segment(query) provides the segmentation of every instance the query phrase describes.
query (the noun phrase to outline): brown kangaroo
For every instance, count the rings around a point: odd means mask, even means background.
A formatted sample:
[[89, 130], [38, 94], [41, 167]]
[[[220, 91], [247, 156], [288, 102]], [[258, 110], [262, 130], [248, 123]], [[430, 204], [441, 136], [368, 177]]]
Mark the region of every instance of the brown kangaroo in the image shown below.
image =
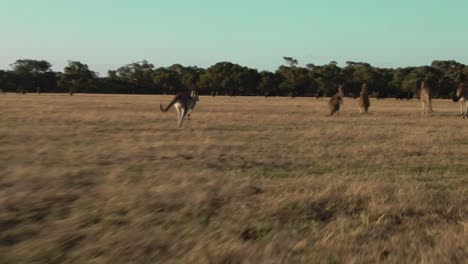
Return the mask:
[[362, 86], [361, 92], [358, 101], [360, 112], [361, 113], [367, 113], [369, 108], [370, 104], [368, 93], [367, 85], [365, 82]]
[[431, 102], [431, 88], [428, 82], [422, 81], [421, 85], [420, 98], [422, 106], [422, 115], [430, 114], [433, 112]]
[[343, 104], [343, 99], [344, 93], [342, 87], [342, 85], [339, 85], [338, 91], [335, 95], [331, 97], [328, 104], [330, 112], [330, 116], [331, 116], [336, 113], [338, 114], [340, 109], [340, 105]]
[[453, 99], [454, 102], [459, 102], [460, 108], [460, 113], [463, 119], [468, 118], [468, 106], [467, 102], [468, 98], [468, 85], [465, 83], [461, 83], [463, 84], [460, 84], [456, 92], [456, 94], [454, 98]]
[[161, 104], [159, 109], [163, 112], [167, 112], [173, 105], [175, 107], [178, 115], [178, 127], [180, 128], [184, 119], [186, 115], [190, 116], [191, 112], [195, 108], [196, 104], [199, 99], [197, 92], [194, 90], [190, 91], [192, 92], [184, 92], [176, 94], [176, 95], [172, 101], [170, 102], [168, 106], [164, 108]]

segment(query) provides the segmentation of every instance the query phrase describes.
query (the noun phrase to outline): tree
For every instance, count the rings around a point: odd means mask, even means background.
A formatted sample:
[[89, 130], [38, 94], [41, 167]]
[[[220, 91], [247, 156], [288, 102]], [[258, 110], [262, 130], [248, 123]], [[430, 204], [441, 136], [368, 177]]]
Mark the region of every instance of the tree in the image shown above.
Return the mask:
[[440, 93], [443, 97], [452, 97], [455, 95], [456, 87], [465, 82], [465, 65], [460, 63], [453, 60], [449, 60], [443, 61], [436, 60], [431, 63], [431, 67], [438, 70], [442, 73], [442, 78], [439, 79]]
[[200, 76], [200, 80], [199, 85], [205, 90], [211, 90], [211, 94], [215, 95], [218, 94], [223, 94], [233, 96], [243, 93], [240, 87], [242, 85], [250, 86], [246, 82], [246, 80], [241, 81], [241, 78], [244, 78], [240, 73], [247, 70], [248, 68], [229, 62], [220, 62], [208, 68], [204, 74]]
[[205, 72], [201, 74], [197, 83], [200, 90], [200, 94], [209, 94], [213, 96], [213, 97], [217, 95], [218, 91], [215, 87], [216, 87], [211, 75], [209, 71], [205, 71]]
[[462, 74], [465, 67], [466, 66], [462, 64], [453, 60], [449, 60], [443, 61], [436, 60], [431, 63], [431, 67], [440, 71], [444, 76], [448, 76], [455, 80], [456, 78], [457, 80], [458, 75]]
[[359, 95], [363, 82], [368, 84], [369, 93], [373, 92], [374, 87], [378, 87], [379, 85], [378, 81], [380, 76], [378, 71], [368, 63], [347, 61], [346, 63], [347, 65], [344, 69], [344, 74], [346, 82], [346, 92], [350, 95], [355, 96]]
[[290, 67], [294, 67], [298, 65], [298, 61], [295, 59], [291, 57], [283, 57], [283, 58]]
[[258, 87], [262, 77], [256, 69], [246, 68], [248, 67], [242, 67], [241, 71], [236, 75], [236, 84], [237, 82], [239, 92], [237, 93], [240, 95], [250, 95], [248, 96], [258, 95]]
[[440, 96], [439, 83], [442, 77], [443, 73], [436, 69], [428, 66], [418, 67], [413, 69], [404, 79], [402, 83], [402, 87], [404, 91], [408, 91], [414, 94], [419, 95], [420, 87], [422, 81], [428, 82], [431, 87], [431, 96], [436, 97]]
[[154, 94], [171, 93], [195, 89], [201, 94], [224, 95], [303, 96], [320, 95], [334, 95], [339, 84], [343, 84], [347, 95], [357, 96], [363, 83], [367, 83], [370, 95], [379, 98], [387, 97], [410, 98], [419, 93], [421, 81], [429, 82], [432, 88], [432, 96], [442, 98], [452, 97], [458, 85], [468, 81], [468, 66], [453, 60], [434, 60], [430, 66], [398, 68], [394, 69], [374, 67], [365, 62], [346, 61], [346, 67], [339, 67], [336, 60], [323, 65], [308, 64], [304, 67], [298, 66], [298, 61], [291, 57], [283, 57], [286, 63], [273, 72], [267, 71], [259, 72], [255, 69], [226, 61], [217, 63], [206, 69], [194, 66], [188, 67], [178, 64], [155, 69], [154, 65], [145, 60], [125, 65], [115, 70], [108, 71], [108, 77], [99, 77], [84, 64], [77, 62], [70, 62], [63, 73], [51, 71], [51, 65], [47, 61], [23, 59], [11, 64], [12, 70], [0, 70], [0, 87], [4, 90], [24, 93], [34, 91], [41, 92], [46, 89], [50, 92], [69, 91], [72, 95], [75, 91], [109, 93], [150, 93]]
[[305, 68], [298, 67], [294, 67], [280, 66], [278, 70], [277, 69], [277, 74], [282, 75], [282, 81], [279, 86], [282, 91], [293, 98], [296, 96], [312, 95], [316, 87], [315, 81], [314, 81], [309, 74], [309, 70]]
[[388, 93], [386, 93], [386, 96], [394, 97], [398, 99], [410, 99], [414, 97], [414, 91], [403, 86], [403, 83], [406, 77], [414, 68], [415, 67], [409, 67], [405, 68], [398, 68], [389, 72], [391, 75], [391, 80], [387, 83], [387, 87]]
[[129, 88], [130, 88], [128, 92], [133, 94], [140, 93], [151, 93], [155, 86], [154, 81], [154, 65], [144, 60], [140, 62], [132, 63], [128, 64], [117, 69], [115, 76], [122, 81], [128, 84]]
[[7, 72], [3, 70], [0, 70], [0, 93], [5, 93], [7, 85]]
[[312, 71], [314, 71], [317, 67], [315, 64], [309, 63], [307, 65], [306, 63], [306, 68], [307, 68]]
[[165, 68], [160, 68], [155, 71], [155, 73], [154, 82], [161, 92], [165, 94], [173, 94], [179, 92], [183, 90], [183, 86], [181, 82], [181, 80], [177, 71]]
[[14, 63], [10, 65], [16, 73], [21, 74], [37, 73], [38, 74], [44, 73], [50, 70], [51, 66], [52, 65], [48, 62], [44, 60], [37, 60], [21, 59], [23, 60], [18, 60]]
[[17, 92], [22, 92], [23, 94], [29, 91], [36, 90], [38, 94], [44, 89], [49, 82], [43, 80], [44, 78], [48, 80], [53, 80], [50, 75], [51, 68], [51, 64], [44, 60], [38, 60], [22, 59], [17, 61], [11, 65], [12, 69], [16, 76], [17, 84]]
[[277, 73], [272, 73], [267, 71], [263, 71], [261, 73], [260, 72], [261, 80], [258, 86], [258, 90], [260, 94], [264, 95], [265, 97], [272, 96], [276, 96], [280, 95], [279, 86], [282, 81], [282, 76]]
[[175, 64], [171, 66], [168, 69], [175, 73], [178, 79], [179, 79], [179, 83], [180, 89], [187, 90], [199, 90], [197, 85], [200, 79], [200, 75], [204, 73], [205, 71], [206, 70], [196, 67], [185, 67], [179, 64]]
[[338, 67], [336, 63], [330, 63], [319, 67], [315, 67], [311, 72], [311, 74], [314, 78], [318, 84], [318, 88], [316, 92], [319, 90], [324, 92], [325, 94], [330, 96], [336, 93], [338, 85], [343, 84], [342, 76], [344, 71], [339, 67]]
[[68, 88], [70, 96], [71, 94], [72, 96], [75, 92], [80, 91], [87, 92], [91, 91], [90, 89], [94, 83], [95, 79], [97, 78], [97, 74], [93, 71], [89, 70], [88, 65], [82, 63], [78, 61], [69, 61], [67, 66], [64, 68], [64, 72], [60, 76], [59, 81], [59, 85], [64, 88]]

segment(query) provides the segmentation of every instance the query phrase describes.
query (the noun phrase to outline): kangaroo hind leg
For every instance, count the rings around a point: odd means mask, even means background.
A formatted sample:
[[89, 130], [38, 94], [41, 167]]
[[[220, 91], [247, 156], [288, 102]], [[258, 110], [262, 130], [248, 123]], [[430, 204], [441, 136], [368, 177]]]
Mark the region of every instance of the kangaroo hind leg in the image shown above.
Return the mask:
[[178, 127], [181, 128], [182, 126], [183, 121], [188, 111], [187, 112], [187, 108], [180, 106], [179, 107], [180, 111], [179, 112], [179, 118]]
[[464, 111], [464, 113], [462, 113], [463, 117], [463, 119], [468, 118], [468, 104], [464, 98], [463, 99], [463, 103], [465, 107], [464, 108], [465, 113]]

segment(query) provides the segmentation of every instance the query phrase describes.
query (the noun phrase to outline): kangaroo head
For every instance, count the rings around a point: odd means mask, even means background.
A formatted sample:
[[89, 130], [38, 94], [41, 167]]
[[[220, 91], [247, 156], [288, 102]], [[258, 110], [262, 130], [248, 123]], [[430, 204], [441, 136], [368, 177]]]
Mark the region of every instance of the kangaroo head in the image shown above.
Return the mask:
[[344, 95], [343, 86], [341, 85], [339, 85], [338, 89], [338, 93], [342, 98]]
[[191, 96], [194, 100], [199, 101], [199, 97], [197, 91], [196, 90], [192, 90], [191, 92]]

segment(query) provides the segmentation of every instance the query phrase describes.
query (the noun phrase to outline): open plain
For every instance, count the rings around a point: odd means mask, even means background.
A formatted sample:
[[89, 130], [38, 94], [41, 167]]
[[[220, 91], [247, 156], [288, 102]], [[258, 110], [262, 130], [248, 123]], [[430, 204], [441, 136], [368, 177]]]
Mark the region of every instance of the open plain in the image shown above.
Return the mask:
[[421, 117], [419, 100], [371, 99], [370, 114], [359, 114], [356, 99], [345, 98], [339, 116], [328, 117], [327, 98], [201, 97], [191, 117], [178, 130], [174, 108], [163, 114], [159, 109], [159, 103], [167, 104], [173, 96], [103, 95], [23, 94], [0, 95], [0, 263], [376, 263], [462, 263], [468, 259], [468, 121], [459, 116], [458, 104], [448, 100], [433, 100], [433, 115]]

